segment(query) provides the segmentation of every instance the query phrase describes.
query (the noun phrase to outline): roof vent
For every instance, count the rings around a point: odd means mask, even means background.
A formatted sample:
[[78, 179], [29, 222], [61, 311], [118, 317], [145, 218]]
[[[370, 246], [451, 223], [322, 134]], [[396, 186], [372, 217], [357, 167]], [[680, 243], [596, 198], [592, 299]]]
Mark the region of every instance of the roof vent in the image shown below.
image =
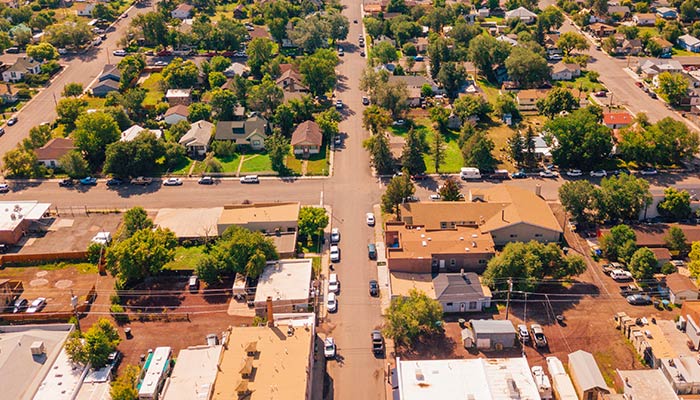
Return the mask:
[[468, 252], [470, 251], [470, 248], [466, 247], [465, 246], [465, 251]]
[[426, 239], [429, 241], [433, 240], [429, 237]]
[[476, 238], [479, 236], [476, 234], [472, 234], [472, 238]]
[[421, 242], [423, 247], [427, 246], [427, 242], [425, 241], [423, 241]]
[[421, 369], [417, 369], [416, 368], [415, 373], [416, 380], [423, 381], [425, 378], [423, 374]]
[[459, 239], [460, 241], [464, 241], [464, 237], [459, 237]]
[[421, 238], [425, 238], [425, 234], [421, 234], [420, 236]]
[[477, 246], [476, 242], [474, 241], [472, 241], [472, 247], [476, 248]]

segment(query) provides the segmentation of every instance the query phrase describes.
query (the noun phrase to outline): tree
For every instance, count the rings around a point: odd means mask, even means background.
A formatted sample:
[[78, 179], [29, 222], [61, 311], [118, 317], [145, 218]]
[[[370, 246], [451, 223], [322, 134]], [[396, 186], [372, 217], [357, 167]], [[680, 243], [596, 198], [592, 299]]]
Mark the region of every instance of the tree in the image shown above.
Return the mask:
[[442, 135], [448, 133], [448, 123], [450, 114], [449, 110], [443, 107], [439, 107], [435, 106], [429, 110], [430, 119], [434, 124], [435, 129]]
[[446, 155], [446, 145], [442, 133], [436, 130], [433, 134], [433, 142], [430, 148], [431, 152], [431, 155], [433, 159], [435, 172], [439, 174], [440, 166], [445, 163]]
[[374, 134], [383, 133], [391, 123], [391, 116], [388, 111], [375, 105], [370, 105], [363, 110], [363, 127], [367, 130]]
[[557, 43], [557, 47], [562, 50], [565, 56], [569, 56], [573, 50], [583, 51], [587, 50], [589, 46], [588, 42], [585, 37], [576, 32], [570, 31], [561, 34]]
[[256, 79], [260, 79], [262, 76], [262, 67], [274, 58], [274, 43], [270, 40], [266, 38], [253, 38], [247, 46], [246, 53], [248, 56], [248, 66], [250, 67], [251, 73]]
[[697, 241], [692, 243], [690, 252], [688, 255], [690, 261], [688, 267], [690, 273], [692, 277], [696, 278], [700, 277], [700, 242]]
[[215, 89], [215, 88], [219, 88], [224, 84], [225, 84], [227, 80], [226, 76], [222, 73], [220, 72], [214, 71], [209, 74], [208, 79], [208, 83], [210, 88]]
[[512, 118], [516, 120], [520, 116], [517, 104], [511, 95], [505, 94], [500, 94], [496, 99], [494, 110], [497, 116], [502, 117], [507, 114], [511, 114]]
[[289, 139], [282, 135], [279, 131], [275, 131], [272, 135], [268, 136], [265, 140], [265, 146], [271, 161], [271, 165], [273, 170], [279, 173], [286, 172], [286, 168], [284, 163], [285, 157], [289, 154], [290, 148], [290, 143]]
[[[217, 56], [212, 57], [209, 62], [211, 72], [224, 72], [227, 68], [231, 66], [232, 62], [231, 59], [223, 56], [215, 55]], [[246, 51], [247, 56], [248, 54], [248, 64], [250, 67], [250, 56], [251, 58], [250, 49], [250, 44]], [[253, 42], [258, 38], [251, 40], [251, 46]]]
[[678, 39], [683, 33], [683, 28], [681, 24], [677, 21], [666, 21], [663, 28], [661, 33], [664, 38], [668, 41], [672, 43], [676, 43]]
[[551, 69], [548, 64], [546, 59], [541, 55], [524, 47], [515, 46], [505, 61], [505, 65], [510, 78], [526, 88], [539, 86], [542, 83], [550, 79], [551, 73]]
[[3, 156], [3, 163], [5, 174], [10, 177], [25, 178], [31, 178], [38, 175], [37, 164], [38, 162], [36, 154], [34, 151], [21, 148], [17, 148], [7, 151]]
[[297, 20], [295, 24], [287, 30], [287, 35], [291, 40], [295, 44], [308, 53], [312, 53], [319, 48], [327, 47], [330, 38], [331, 28], [329, 22], [320, 14], [314, 14], [306, 18]]
[[124, 178], [139, 176], [148, 176], [152, 175], [157, 171], [160, 162], [165, 154], [164, 142], [160, 140], [150, 130], [139, 134], [134, 140], [128, 141], [118, 141], [108, 145], [105, 152], [105, 160], [103, 169], [105, 173]]
[[135, 232], [132, 236], [109, 247], [105, 257], [107, 270], [117, 278], [117, 286], [123, 288], [133, 283], [160, 272], [164, 265], [174, 259], [174, 250], [177, 244], [177, 239], [171, 230], [158, 228], [154, 229], [142, 229]]
[[600, 241], [600, 247], [605, 257], [612, 261], [616, 261], [621, 258], [621, 248], [628, 242], [636, 243], [636, 234], [629, 226], [622, 224], [614, 226], [608, 233], [601, 236]]
[[696, 2], [692, 0], [687, 0], [682, 2], [679, 9], [680, 11], [680, 17], [683, 22], [691, 22], [695, 20], [697, 16]]
[[42, 124], [37, 126], [32, 127], [29, 132], [29, 136], [22, 141], [21, 146], [22, 147], [28, 150], [36, 149], [45, 145], [52, 137], [52, 127], [48, 124]]
[[466, 139], [461, 149], [464, 162], [464, 165], [469, 166], [476, 167], [482, 170], [487, 170], [491, 169], [497, 164], [497, 160], [494, 158], [492, 153], [495, 148], [495, 144], [484, 131], [477, 131]]
[[210, 105], [205, 103], [196, 102], [189, 105], [188, 108], [188, 119], [190, 122], [194, 122], [202, 120], [210, 120], [211, 116], [212, 110]]
[[132, 365], [125, 366], [112, 384], [110, 389], [110, 393], [112, 400], [138, 400], [138, 391], [136, 387], [140, 374], [141, 369], [138, 366]]
[[338, 124], [341, 121], [342, 117], [338, 111], [332, 108], [324, 111], [315, 115], [315, 122], [318, 124], [321, 131], [324, 139], [330, 141], [339, 133], [339, 129]]
[[652, 278], [657, 266], [657, 260], [652, 251], [646, 247], [641, 247], [632, 256], [628, 266], [633, 278], [639, 281]]
[[283, 102], [284, 94], [282, 90], [269, 75], [266, 74], [260, 84], [252, 88], [248, 96], [248, 106], [254, 110], [262, 113], [268, 116]]
[[683, 122], [667, 117], [652, 125], [644, 121], [636, 126], [630, 127], [622, 131], [618, 149], [621, 158], [628, 161], [634, 161], [641, 164], [670, 165], [679, 165], [698, 151], [698, 136], [689, 130]]
[[657, 204], [657, 209], [660, 215], [663, 217], [675, 220], [685, 220], [690, 216], [692, 211], [690, 205], [690, 194], [685, 190], [679, 190], [673, 187], [669, 187], [664, 190], [664, 199]]
[[218, 88], [212, 90], [210, 93], [210, 103], [212, 108], [216, 113], [219, 120], [229, 120], [233, 118], [234, 111], [238, 103], [235, 95], [231, 90]]
[[301, 207], [299, 214], [298, 229], [301, 236], [308, 237], [315, 236], [329, 224], [329, 218], [324, 208], [311, 206]]
[[80, 153], [76, 151], [71, 151], [63, 155], [59, 160], [59, 164], [64, 172], [71, 178], [81, 178], [87, 176], [89, 173], [89, 167], [87, 163]]
[[62, 94], [62, 96], [67, 97], [78, 97], [82, 95], [84, 88], [83, 90], [83, 85], [80, 83], [72, 82], [74, 83], [69, 83], [65, 85]]
[[130, 86], [135, 79], [141, 74], [146, 65], [145, 57], [139, 54], [130, 54], [121, 59], [117, 65], [118, 68], [121, 74], [120, 81], [120, 89], [124, 89]]
[[608, 178], [603, 178], [598, 193], [598, 206], [600, 215], [604, 220], [617, 221], [633, 221], [638, 220], [641, 214], [652, 202], [652, 196], [649, 190], [649, 182], [644, 179], [633, 176], [633, 175], [622, 174], [618, 177], [613, 176]]
[[[44, 29], [46, 41], [57, 48], [65, 48], [69, 47], [78, 48], [93, 38], [93, 32], [86, 22], [80, 20], [68, 19], [63, 22], [48, 26]], [[31, 38], [31, 30], [27, 29], [24, 33], [20, 35], [15, 31], [14, 38], [17, 43], [27, 44]]]
[[110, 114], [98, 111], [93, 113], [80, 115], [76, 122], [76, 129], [73, 134], [75, 145], [83, 153], [91, 168], [96, 169], [101, 165], [105, 158], [105, 153], [106, 149], [109, 144], [119, 140], [120, 134], [119, 127]]
[[394, 213], [400, 219], [400, 205], [409, 197], [415, 193], [415, 187], [410, 178], [407, 172], [403, 174], [392, 177], [388, 184], [385, 192], [382, 196], [382, 210], [387, 213]]
[[316, 51], [313, 55], [305, 57], [300, 64], [300, 71], [303, 83], [307, 85], [311, 93], [316, 96], [322, 95], [332, 90], [335, 86], [337, 79], [335, 68], [339, 61], [337, 55], [331, 49], [321, 49]]
[[58, 101], [56, 108], [59, 120], [63, 123], [71, 127], [73, 127], [78, 117], [84, 112], [87, 107], [87, 103], [84, 99], [71, 97], [69, 98], [63, 98]]
[[511, 50], [510, 45], [504, 42], [500, 41], [489, 35], [480, 35], [471, 40], [468, 49], [468, 57], [475, 65], [487, 78], [490, 82], [495, 82], [496, 78], [493, 68], [494, 65], [501, 64], [508, 58]]
[[391, 113], [391, 117], [395, 120], [401, 119], [409, 108], [408, 99], [408, 90], [405, 82], [398, 80], [387, 83], [381, 83], [379, 87], [376, 89], [375, 104], [387, 110]]
[[595, 216], [596, 204], [596, 189], [590, 181], [586, 180], [567, 181], [558, 189], [559, 198], [562, 205], [575, 221], [579, 223], [585, 223], [593, 220]]
[[548, 93], [546, 97], [537, 101], [537, 107], [539, 112], [551, 119], [552, 119], [563, 111], [570, 112], [578, 107], [579, 103], [578, 101], [569, 90], [561, 87], [555, 87]]
[[586, 108], [577, 110], [566, 116], [560, 117], [550, 121], [545, 125], [545, 129], [557, 138], [557, 144], [552, 151], [554, 162], [561, 167], [566, 168], [574, 167], [586, 170], [595, 170], [609, 155], [612, 149], [612, 140], [609, 128], [598, 123], [598, 116], [592, 113], [590, 109]]
[[492, 110], [491, 104], [483, 97], [478, 95], [475, 96], [470, 95], [466, 96], [463, 96], [454, 101], [453, 106], [454, 112], [460, 119], [464, 123], [469, 120], [470, 117], [476, 117], [480, 120], [488, 118], [488, 115]]
[[397, 344], [410, 346], [414, 341], [424, 335], [430, 335], [440, 330], [442, 315], [442, 309], [440, 303], [430, 298], [423, 292], [413, 289], [409, 293], [408, 297], [400, 296], [393, 298], [389, 308], [385, 316], [386, 322], [384, 330], [384, 334], [394, 340]]
[[115, 350], [120, 341], [117, 331], [108, 318], [100, 318], [97, 322], [90, 327], [81, 337], [78, 336], [70, 338], [66, 344], [66, 350], [71, 361], [85, 365], [89, 364], [94, 368], [99, 369], [107, 364], [109, 354]]
[[371, 163], [377, 174], [384, 174], [392, 172], [394, 162], [389, 146], [388, 138], [384, 132], [379, 132], [366, 139], [363, 143], [363, 147], [368, 150], [371, 158]]
[[141, 207], [136, 206], [126, 211], [122, 219], [122, 223], [118, 232], [115, 236], [117, 240], [125, 240], [133, 236], [138, 231], [144, 229], [152, 229], [154, 226], [153, 222], [148, 216], [147, 212]]
[[439, 72], [436, 77], [438, 82], [442, 85], [447, 95], [451, 99], [457, 98], [456, 97], [466, 80], [466, 71], [463, 66], [452, 62], [442, 64]]
[[196, 64], [190, 60], [185, 61], [181, 58], [177, 57], [170, 62], [162, 71], [163, 79], [169, 88], [193, 88], [197, 83], [199, 75], [199, 70]]
[[403, 167], [411, 175], [421, 174], [426, 171], [426, 167], [423, 155], [426, 146], [424, 141], [416, 130], [410, 129], [407, 134], [402, 152], [401, 159]]
[[137, 15], [132, 21], [131, 25], [139, 30], [144, 40], [146, 45], [154, 46], [168, 43], [167, 37], [168, 31], [165, 14], [157, 12], [148, 12], [146, 13]]
[[688, 86], [688, 79], [680, 73], [675, 73], [663, 72], [658, 75], [659, 86], [659, 90], [662, 95], [664, 95], [673, 106], [679, 106], [682, 98], [687, 94]]
[[57, 59], [59, 56], [58, 52], [54, 46], [47, 42], [42, 42], [35, 45], [28, 45], [26, 51], [28, 56], [42, 62]]
[[536, 21], [541, 22], [541, 26], [544, 32], [547, 32], [553, 29], [556, 30], [563, 24], [564, 20], [564, 15], [557, 7], [553, 6], [547, 6], [538, 17]]
[[460, 191], [460, 187], [456, 180], [451, 177], [446, 177], [444, 184], [440, 187], [438, 192], [442, 201], [460, 201], [463, 197]]
[[678, 254], [682, 255], [686, 254], [690, 250], [688, 244], [687, 238], [684, 233], [682, 229], [677, 226], [672, 226], [665, 237], [664, 240], [669, 250]]
[[334, 10], [329, 10], [325, 16], [325, 18], [329, 26], [329, 37], [333, 43], [339, 40], [346, 40], [349, 30], [349, 21], [347, 17], [342, 14], [338, 11]]
[[382, 41], [372, 48], [371, 55], [372, 58], [377, 60], [381, 64], [386, 64], [392, 62], [398, 61], [398, 53], [395, 47], [390, 43], [386, 41]]

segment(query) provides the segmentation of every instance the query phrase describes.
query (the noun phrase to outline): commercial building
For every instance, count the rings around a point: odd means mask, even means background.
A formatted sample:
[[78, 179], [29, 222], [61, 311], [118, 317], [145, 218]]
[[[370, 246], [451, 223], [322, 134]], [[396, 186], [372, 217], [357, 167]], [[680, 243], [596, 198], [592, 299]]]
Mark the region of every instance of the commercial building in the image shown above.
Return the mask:
[[700, 394], [700, 367], [695, 356], [691, 355], [685, 355], [674, 358], [670, 358], [661, 360], [660, 370], [668, 381], [675, 392], [679, 394]]
[[314, 359], [315, 326], [313, 314], [295, 314], [291, 315], [274, 315], [273, 326], [241, 327], [231, 327], [225, 342], [213, 392], [212, 400], [226, 400], [244, 398], [251, 400], [264, 399], [288, 399], [307, 400], [312, 398], [312, 391]]
[[183, 349], [178, 353], [177, 362], [173, 369], [170, 377], [166, 382], [160, 399], [165, 400], [189, 400], [193, 399], [202, 400], [206, 400], [210, 399], [213, 393], [214, 385], [220, 364], [223, 346], [219, 345], [210, 346], [206, 345], [194, 346]]
[[309, 302], [311, 291], [312, 259], [288, 259], [268, 262], [258, 281], [254, 302], [256, 314], [260, 316], [268, 316], [267, 299], [271, 299], [274, 313], [305, 312], [309, 311]]
[[580, 399], [596, 399], [605, 394], [609, 394], [610, 390], [607, 385], [592, 354], [581, 350], [569, 354], [568, 366], [571, 377]]
[[88, 367], [72, 362], [65, 350], [61, 350], [57, 358], [51, 367], [50, 371], [41, 383], [33, 399], [34, 400], [72, 400], [76, 398], [81, 387], [82, 383], [88, 372]]
[[692, 301], [685, 301], [682, 306], [678, 323], [680, 328], [684, 330], [689, 342], [692, 346], [692, 348], [696, 350], [700, 348], [700, 301], [696, 300]]
[[300, 207], [300, 202], [278, 202], [274, 203], [261, 203], [228, 205], [224, 207], [217, 224], [217, 230], [219, 235], [223, 233], [228, 227], [234, 225], [246, 228], [252, 231], [260, 231], [265, 233], [288, 232], [296, 232], [298, 227], [298, 222]]
[[651, 370], [630, 370], [626, 371], [616, 370], [623, 383], [623, 392], [626, 400], [678, 400], [678, 397], [669, 383], [659, 369]]
[[0, 201], [0, 244], [12, 245], [17, 244], [20, 240], [28, 231], [32, 222], [42, 219], [50, 207], [50, 203], [40, 203], [36, 201]]
[[429, 399], [452, 400], [507, 400], [516, 398], [520, 400], [540, 400], [540, 395], [527, 362], [525, 358], [473, 359], [429, 360], [408, 361], [397, 358], [396, 365], [396, 379], [394, 399], [405, 400], [422, 400]]
[[75, 400], [111, 400], [110, 392], [112, 376], [112, 366], [107, 366], [97, 370], [91, 370], [84, 379], [79, 391]]

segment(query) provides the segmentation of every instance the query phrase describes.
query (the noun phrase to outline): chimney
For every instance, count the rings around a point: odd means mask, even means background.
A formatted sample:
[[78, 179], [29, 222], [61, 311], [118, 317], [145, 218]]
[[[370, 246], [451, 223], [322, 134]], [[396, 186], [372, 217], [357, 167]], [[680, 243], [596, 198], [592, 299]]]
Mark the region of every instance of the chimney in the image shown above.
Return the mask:
[[273, 324], [273, 306], [272, 297], [268, 296], [266, 301], [267, 315], [267, 326], [272, 328]]
[[462, 267], [460, 270], [460, 275], [463, 277], [465, 275], [464, 270]]
[[542, 193], [541, 195], [542, 189], [541, 184], [537, 184], [535, 188], [535, 193], [538, 197], [542, 197]]

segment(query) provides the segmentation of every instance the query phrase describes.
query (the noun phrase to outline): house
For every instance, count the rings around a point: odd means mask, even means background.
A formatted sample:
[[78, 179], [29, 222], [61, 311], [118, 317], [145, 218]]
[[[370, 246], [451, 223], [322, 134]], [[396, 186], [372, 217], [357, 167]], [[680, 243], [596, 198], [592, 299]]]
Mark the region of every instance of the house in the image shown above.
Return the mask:
[[623, 392], [626, 399], [635, 400], [639, 399], [650, 400], [679, 400], [673, 388], [660, 369], [652, 369], [650, 370], [626, 370], [628, 371], [617, 370], [617, 373], [623, 383]]
[[691, 394], [700, 394], [700, 366], [697, 362], [696, 356], [692, 355], [681, 355], [674, 358], [669, 358], [663, 359], [660, 366], [660, 370], [668, 381], [675, 393], [682, 395]]
[[251, 69], [245, 64], [237, 62], [233, 62], [227, 69], [222, 72], [226, 77], [231, 78], [235, 76], [241, 76], [246, 77]]
[[684, 34], [678, 38], [677, 43], [680, 47], [688, 51], [693, 52], [700, 52], [700, 39], [694, 37], [688, 34]]
[[656, 20], [656, 14], [652, 13], [636, 13], [632, 18], [633, 22], [638, 26], [655, 26]]
[[0, 213], [0, 244], [11, 245], [17, 244], [28, 231], [32, 223], [43, 219], [48, 210], [51, 205], [50, 203], [40, 203], [36, 201], [0, 201], [0, 208], [4, 210], [12, 210], [12, 211]]
[[571, 80], [581, 75], [581, 70], [579, 64], [559, 62], [552, 67], [551, 79], [556, 81], [559, 80]]
[[221, 356], [223, 349], [223, 345], [198, 345], [179, 350], [177, 361], [165, 386], [158, 399], [165, 400], [208, 399], [213, 390], [218, 371], [220, 366]]
[[41, 63], [29, 57], [24, 56], [16, 59], [13, 65], [4, 71], [2, 73], [3, 81], [8, 82], [17, 82], [23, 80], [27, 74], [39, 74], [41, 71]]
[[517, 37], [512, 37], [515, 35], [501, 35], [496, 38], [496, 40], [510, 44], [511, 46], [515, 46], [518, 44]]
[[201, 120], [191, 124], [191, 128], [179, 141], [180, 144], [186, 147], [188, 153], [195, 156], [201, 156], [205, 155], [209, 148], [209, 144], [211, 140], [214, 125], [207, 121]]
[[233, 17], [236, 19], [243, 19], [247, 18], [247, 13], [243, 5], [240, 4], [236, 6], [236, 7], [233, 11]]
[[469, 320], [470, 331], [466, 329], [469, 332], [463, 332], [463, 336], [466, 339], [464, 343], [465, 348], [475, 347], [479, 349], [495, 349], [499, 350], [504, 349], [514, 348], [518, 342], [516, 336], [516, 332], [512, 323], [508, 320]]
[[623, 128], [629, 125], [633, 122], [633, 117], [630, 113], [626, 112], [604, 112], [603, 115], [603, 123], [609, 128], [614, 129], [618, 129]]
[[308, 312], [310, 307], [312, 264], [312, 259], [287, 259], [268, 262], [259, 278], [255, 294], [254, 305], [256, 315], [263, 317], [267, 315], [268, 309], [268, 299], [271, 299], [273, 309], [275, 313]]
[[527, 24], [531, 24], [535, 22], [537, 15], [531, 11], [523, 7], [518, 7], [518, 8], [505, 12], [505, 18], [506, 20], [514, 18], [518, 18], [523, 22]]
[[283, 314], [276, 312], [267, 318], [270, 323], [260, 326], [237, 326], [228, 328], [223, 343], [223, 350], [210, 400], [274, 398], [278, 395], [288, 399], [311, 400], [313, 395], [316, 336], [314, 314], [306, 313]]
[[672, 260], [672, 256], [669, 250], [665, 248], [652, 248], [654, 249], [650, 249], [654, 255], [654, 256], [657, 261], [657, 266], [660, 268], [665, 264], [671, 261]]
[[578, 350], [568, 355], [568, 362], [569, 372], [580, 399], [598, 399], [600, 396], [611, 393], [608, 387], [592, 354], [582, 350]]
[[75, 146], [73, 140], [69, 138], [53, 138], [43, 146], [35, 150], [37, 157], [37, 161], [48, 168], [53, 168], [60, 167], [59, 160], [66, 154], [75, 149]]
[[599, 38], [604, 38], [614, 34], [616, 30], [615, 27], [598, 22], [585, 26], [586, 31], [587, 30]]
[[113, 92], [118, 92], [120, 87], [120, 82], [109, 79], [102, 81], [96, 81], [94, 85], [91, 90], [93, 96], [98, 97], [105, 97], [108, 93]]
[[615, 50], [617, 54], [622, 55], [630, 55], [634, 56], [643, 53], [643, 48], [642, 44], [641, 39], [628, 39], [624, 38], [619, 46]]
[[173, 106], [179, 104], [187, 105], [191, 104], [192, 100], [191, 96], [192, 92], [192, 89], [168, 89], [165, 96], [170, 106]]
[[516, 96], [516, 100], [517, 106], [519, 111], [537, 111], [537, 101], [545, 98], [549, 92], [548, 90], [538, 89], [528, 89], [519, 91]]
[[301, 73], [295, 68], [288, 63], [289, 67], [284, 68], [284, 72], [277, 78], [276, 83], [282, 89], [286, 100], [301, 97], [304, 93], [308, 93], [309, 91], [308, 87], [303, 83]]
[[562, 54], [561, 50], [556, 46], [559, 40], [560, 34], [558, 33], [546, 33], [544, 37], [544, 45], [546, 50], [548, 54]]
[[7, 83], [0, 86], [0, 99], [2, 103], [9, 104], [17, 102], [19, 98], [16, 92], [13, 92], [12, 84]]
[[607, 14], [616, 17], [621, 20], [626, 19], [628, 18], [630, 14], [630, 10], [628, 6], [614, 5], [610, 5], [612, 6], [608, 6]]
[[128, 142], [132, 141], [138, 137], [141, 133], [145, 131], [149, 131], [155, 135], [158, 140], [162, 137], [162, 131], [159, 129], [146, 129], [136, 124], [121, 132], [120, 141], [124, 142]]
[[319, 153], [323, 142], [323, 136], [319, 125], [314, 121], [309, 120], [299, 124], [293, 133], [290, 143], [293, 148], [294, 155], [301, 155], [305, 157]]
[[674, 304], [680, 305], [687, 300], [699, 300], [698, 292], [698, 288], [691, 279], [677, 272], [666, 276], [666, 285], [669, 290], [669, 300]]
[[661, 18], [666, 19], [675, 19], [679, 16], [678, 15], [677, 11], [673, 8], [667, 7], [657, 7], [656, 10], [656, 15]]
[[511, 399], [528, 400], [540, 400], [538, 388], [534, 380], [527, 361], [524, 357], [508, 358], [487, 358], [431, 360], [402, 360], [397, 357], [395, 371], [392, 375], [396, 377], [393, 387], [393, 394], [386, 397], [401, 400], [423, 400], [430, 399], [453, 400], [460, 399], [491, 400]]
[[263, 117], [257, 114], [254, 114], [243, 121], [219, 121], [216, 126], [215, 140], [225, 140], [232, 141], [237, 145], [249, 146], [252, 150], [261, 150], [265, 148], [264, 141], [270, 133], [270, 129], [268, 121]]
[[427, 37], [419, 37], [415, 39], [414, 38], [413, 42], [415, 46], [418, 53], [423, 53], [427, 52], [429, 42]]
[[78, 2], [74, 7], [77, 15], [79, 16], [92, 17], [92, 14], [96, 5], [96, 3], [90, 2]]
[[183, 3], [181, 3], [172, 11], [171, 12], [171, 17], [174, 19], [178, 19], [182, 20], [190, 18], [194, 7], [191, 5]]
[[376, 38], [375, 38], [373, 42], [375, 46], [379, 44], [380, 43], [384, 42], [388, 43], [394, 47], [396, 47], [396, 42], [395, 40], [384, 35], [381, 35]]
[[164, 115], [164, 122], [169, 125], [177, 124], [176, 123], [187, 119], [189, 115], [189, 111], [187, 106], [183, 104], [176, 104], [167, 110]]
[[665, 59], [660, 59], [648, 59], [640, 60], [637, 68], [641, 76], [646, 79], [654, 77], [663, 72], [678, 73], [683, 72], [683, 66], [677, 60]]
[[658, 36], [653, 37], [649, 39], [654, 42], [660, 47], [661, 51], [661, 56], [668, 55], [672, 53], [673, 44], [663, 38]]
[[482, 285], [478, 275], [472, 272], [448, 273], [433, 274], [429, 273], [408, 273], [391, 271], [390, 276], [391, 297], [408, 297], [413, 289], [417, 289], [423, 292], [430, 298], [438, 301], [441, 305], [444, 312], [480, 312], [491, 306], [491, 293], [488, 287]]
[[99, 82], [102, 82], [106, 80], [111, 80], [116, 82], [120, 82], [121, 76], [121, 72], [117, 65], [111, 64], [106, 64], [103, 69], [98, 79]]
[[296, 232], [298, 227], [298, 220], [300, 209], [300, 202], [285, 202], [282, 201], [273, 203], [259, 203], [247, 204], [225, 205], [218, 219], [216, 231], [221, 236], [228, 227], [235, 226], [242, 227], [252, 231], [262, 232], [266, 234], [276, 234], [282, 232]]
[[420, 107], [423, 99], [422, 89], [425, 85], [429, 86], [434, 94], [441, 94], [445, 92], [431, 79], [425, 76], [419, 75], [408, 75], [402, 76], [390, 75], [388, 83], [397, 82], [404, 82], [408, 91], [408, 102], [410, 107]]

